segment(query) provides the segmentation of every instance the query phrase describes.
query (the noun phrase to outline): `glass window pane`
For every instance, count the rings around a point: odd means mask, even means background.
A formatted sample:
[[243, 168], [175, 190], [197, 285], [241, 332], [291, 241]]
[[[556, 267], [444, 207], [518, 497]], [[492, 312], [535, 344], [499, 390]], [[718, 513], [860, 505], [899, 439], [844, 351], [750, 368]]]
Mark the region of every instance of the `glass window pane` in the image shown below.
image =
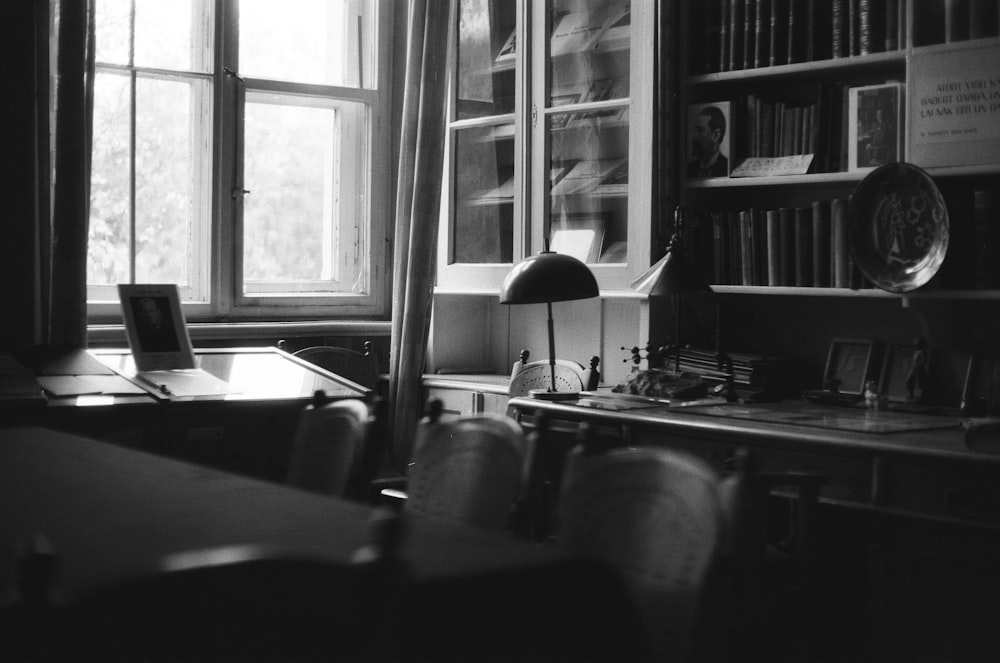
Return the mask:
[[130, 87], [128, 75], [99, 73], [95, 76], [91, 189], [91, 202], [88, 245], [87, 282], [93, 285], [113, 285], [119, 282], [128, 282], [130, 270], [129, 246], [130, 230], [130, 175], [129, 171], [130, 151]]
[[244, 198], [244, 276], [247, 292], [268, 291], [267, 284], [280, 284], [279, 291], [342, 292], [365, 292], [363, 213], [359, 210], [365, 163], [362, 147], [367, 130], [364, 107], [359, 104], [332, 104], [272, 95], [248, 94], [245, 125], [245, 187], [251, 192]]
[[463, 129], [454, 133], [455, 159], [454, 215], [451, 242], [452, 249], [450, 259], [451, 263], [508, 263], [513, 261], [513, 219], [515, 194], [513, 132], [513, 124]]
[[346, 0], [241, 0], [239, 5], [240, 41], [239, 61], [241, 74], [250, 77], [319, 84], [374, 88], [374, 56], [372, 32], [374, 4], [371, 0], [350, 2]]
[[131, 6], [131, 0], [97, 0], [95, 7], [96, 57], [96, 62], [126, 65], [130, 63]]
[[515, 33], [516, 21], [515, 2], [511, 0], [462, 0], [460, 4], [459, 24], [457, 93], [457, 117], [461, 119], [513, 113], [515, 100], [515, 58], [516, 46]]
[[551, 137], [550, 198], [550, 243], [554, 251], [570, 253], [587, 262], [626, 262], [628, 222], [628, 137], [627, 106], [587, 112], [563, 112], [550, 114], [548, 125]]
[[550, 53], [550, 75], [549, 106], [555, 106], [567, 103], [621, 99], [628, 96], [629, 60], [631, 24], [630, 26], [630, 0], [578, 0], [571, 3], [555, 3], [551, 14]]
[[204, 183], [204, 170], [200, 163], [208, 137], [196, 132], [195, 126], [202, 117], [201, 103], [207, 95], [206, 82], [140, 77], [137, 82], [136, 103], [136, 218], [135, 222], [136, 262], [136, 277], [138, 282], [174, 282], [181, 286], [192, 285], [193, 248], [199, 220], [204, 213], [204, 196], [198, 195]]
[[135, 17], [135, 65], [143, 67], [204, 72], [210, 70], [211, 61], [207, 48], [209, 21], [203, 19], [202, 11], [209, 15], [208, 9], [212, 3], [201, 0], [193, 0], [165, 2], [161, 0], [136, 0]]

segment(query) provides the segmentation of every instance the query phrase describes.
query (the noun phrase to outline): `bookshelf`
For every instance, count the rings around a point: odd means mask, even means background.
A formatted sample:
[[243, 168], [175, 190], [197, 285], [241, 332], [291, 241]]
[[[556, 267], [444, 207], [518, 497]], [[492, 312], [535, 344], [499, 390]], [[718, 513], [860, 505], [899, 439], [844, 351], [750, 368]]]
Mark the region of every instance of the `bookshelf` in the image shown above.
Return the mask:
[[544, 248], [558, 234], [561, 247], [569, 234], [587, 233], [595, 242], [582, 252], [604, 292], [620, 292], [650, 264], [653, 139], [653, 82], [654, 6], [625, 0], [550, 0], [546, 2], [465, 0], [459, 3], [459, 26], [454, 61], [452, 106], [449, 112], [448, 150], [438, 250], [437, 288], [441, 292], [496, 292], [512, 265]]
[[[706, 3], [681, 3], [681, 32], [705, 37], [692, 40], [680, 55], [683, 84], [679, 100], [688, 124], [678, 129], [681, 204], [689, 209], [695, 230], [687, 234], [689, 250], [717, 292], [758, 295], [899, 297], [871, 286], [853, 263], [851, 253], [836, 252], [843, 220], [834, 222], [867, 174], [883, 163], [906, 161], [927, 171], [945, 198], [950, 219], [948, 257], [931, 282], [903, 297], [994, 299], [1000, 294], [1000, 212], [996, 192], [1000, 187], [1000, 55], [1000, 20], [995, 2], [960, 0], [714, 0]], [[714, 104], [727, 111], [725, 143], [730, 164], [730, 176], [701, 177], [686, 169], [696, 150], [692, 145], [696, 124], [689, 112]], [[775, 267], [790, 259], [822, 266], [811, 278], [789, 283]], [[794, 241], [768, 236], [782, 214], [789, 216]]]

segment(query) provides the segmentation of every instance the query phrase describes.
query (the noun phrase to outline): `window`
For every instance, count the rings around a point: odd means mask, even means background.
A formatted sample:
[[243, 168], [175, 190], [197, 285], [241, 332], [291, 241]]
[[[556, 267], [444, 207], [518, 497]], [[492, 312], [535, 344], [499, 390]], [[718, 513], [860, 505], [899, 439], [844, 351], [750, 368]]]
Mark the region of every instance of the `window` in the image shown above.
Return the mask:
[[88, 295], [93, 316], [118, 314], [117, 283], [162, 282], [178, 284], [188, 317], [207, 319], [382, 314], [385, 309], [386, 238], [389, 192], [388, 178], [371, 176], [388, 170], [388, 55], [391, 3], [374, 0], [193, 0], [98, 0], [90, 229], [88, 253]]

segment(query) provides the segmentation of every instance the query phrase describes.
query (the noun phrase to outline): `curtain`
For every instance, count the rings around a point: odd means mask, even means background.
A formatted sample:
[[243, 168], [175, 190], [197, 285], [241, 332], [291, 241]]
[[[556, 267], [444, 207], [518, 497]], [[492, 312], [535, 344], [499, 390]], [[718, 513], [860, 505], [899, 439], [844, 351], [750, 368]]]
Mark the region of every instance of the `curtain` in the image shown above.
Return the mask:
[[10, 352], [36, 345], [64, 345], [82, 348], [86, 343], [86, 257], [89, 213], [90, 101], [93, 77], [93, 2], [89, 0], [40, 0], [4, 3], [0, 13], [0, 40], [3, 44], [3, 72], [11, 93], [6, 99], [8, 127], [0, 155], [2, 182], [0, 186], [5, 202], [4, 241], [0, 249], [0, 305], [3, 309], [0, 342], [0, 351]]
[[403, 470], [408, 460], [411, 440], [422, 409], [421, 382], [428, 338], [432, 302], [444, 151], [448, 46], [451, 42], [456, 0], [411, 0], [407, 20], [406, 63], [396, 203], [390, 363], [390, 406], [393, 426], [390, 459], [397, 470]]

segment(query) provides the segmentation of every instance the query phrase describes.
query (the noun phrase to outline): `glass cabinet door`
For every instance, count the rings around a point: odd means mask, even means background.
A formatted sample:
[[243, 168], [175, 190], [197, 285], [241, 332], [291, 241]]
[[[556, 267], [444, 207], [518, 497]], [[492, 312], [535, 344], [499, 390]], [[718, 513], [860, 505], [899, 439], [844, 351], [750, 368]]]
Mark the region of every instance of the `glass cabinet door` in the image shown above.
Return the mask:
[[458, 26], [450, 104], [448, 177], [443, 204], [447, 214], [439, 247], [439, 283], [489, 286], [489, 265], [505, 272], [519, 256], [522, 233], [518, 206], [521, 200], [520, 134], [517, 124], [517, 105], [522, 96], [517, 87], [521, 84], [518, 51], [518, 0], [458, 0]]

